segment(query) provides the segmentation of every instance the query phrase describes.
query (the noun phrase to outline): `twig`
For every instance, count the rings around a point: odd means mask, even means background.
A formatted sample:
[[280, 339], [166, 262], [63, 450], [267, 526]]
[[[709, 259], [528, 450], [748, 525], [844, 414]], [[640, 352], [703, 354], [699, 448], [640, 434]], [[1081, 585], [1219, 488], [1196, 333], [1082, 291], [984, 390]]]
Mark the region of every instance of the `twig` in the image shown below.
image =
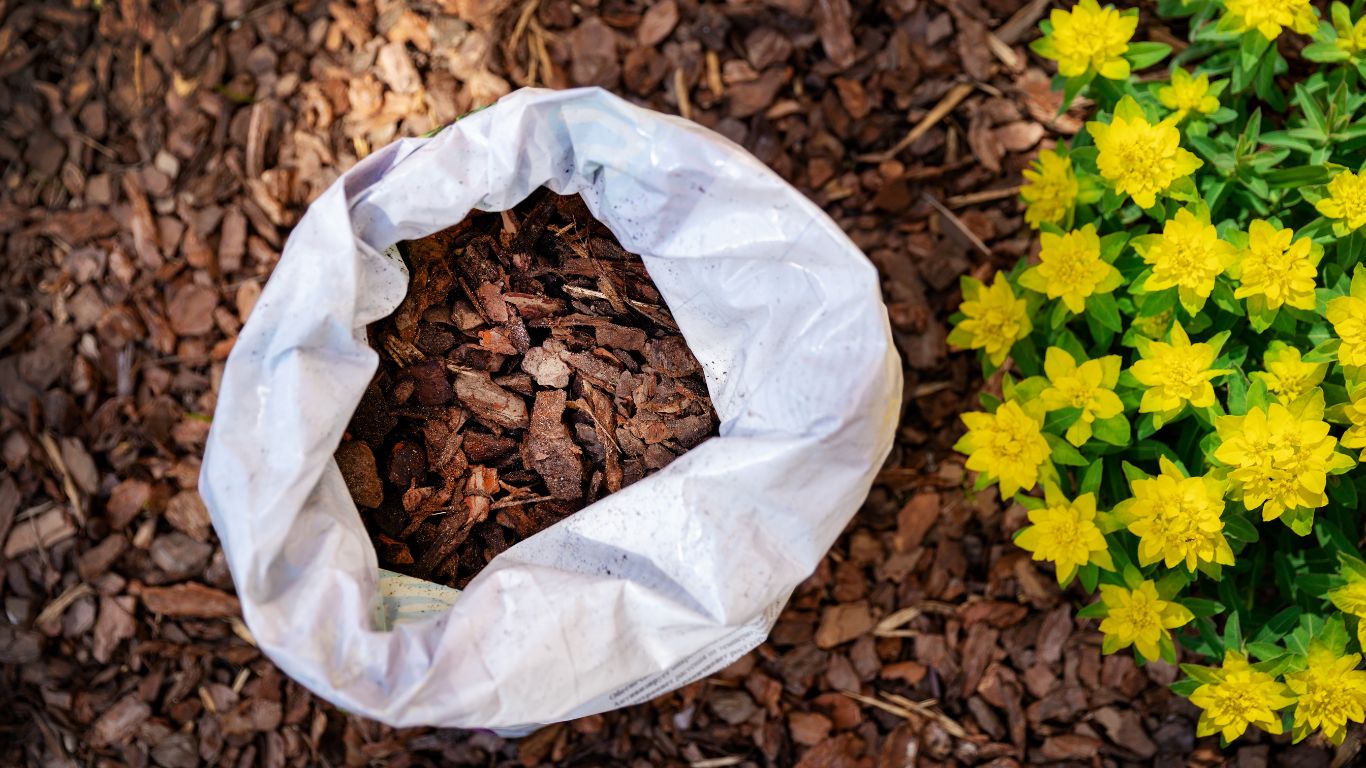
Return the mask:
[[953, 719], [933, 708], [938, 702], [932, 698], [922, 702], [916, 702], [896, 694], [884, 692], [879, 692], [883, 697], [892, 702], [903, 706], [925, 716], [937, 721], [950, 735], [959, 738], [967, 738], [969, 734], [963, 726]]
[[678, 104], [679, 114], [685, 119], [691, 120], [691, 107], [684, 73], [681, 67], [675, 69], [673, 78], [675, 93]]
[[890, 149], [884, 152], [858, 156], [858, 160], [863, 162], [880, 163], [891, 159], [908, 147], [949, 114], [972, 92], [975, 86], [970, 83], [959, 83], [951, 88], [921, 121]]
[[705, 58], [708, 87], [716, 98], [721, 98], [724, 94], [724, 86], [720, 70], [719, 57], [715, 51], [708, 50]]
[[61, 476], [63, 489], [69, 500], [78, 521], [83, 525], [86, 521], [83, 503], [78, 489], [56, 443], [50, 435], [46, 433], [38, 434], [39, 440], [48, 456], [51, 463]]
[[554, 496], [537, 496], [535, 497], [506, 499], [493, 503], [490, 508], [494, 510], [553, 500]]
[[986, 39], [988, 47], [1007, 69], [1018, 72], [1021, 68], [1022, 62], [1012, 47], [990, 31], [986, 31]]
[[929, 700], [929, 704], [912, 701], [903, 697], [876, 691], [888, 701], [866, 696], [852, 691], [841, 690], [840, 693], [854, 700], [913, 721], [922, 718], [933, 720], [939, 724], [950, 736], [961, 739], [967, 738], [968, 733], [959, 723], [932, 708], [935, 700]]
[[969, 229], [957, 216], [934, 197], [926, 192], [921, 196], [938, 211], [985, 256], [990, 257], [992, 253], [989, 247]]
[[738, 765], [743, 762], [743, 758], [738, 756], [726, 756], [695, 761], [690, 764], [690, 768], [728, 768], [732, 766]]
[[916, 631], [903, 629], [903, 627], [923, 613], [919, 606], [911, 606], [894, 612], [883, 618], [873, 629], [872, 634], [877, 637], [910, 637], [920, 634]]
[[1018, 194], [1020, 190], [1020, 186], [987, 190], [950, 197], [945, 202], [949, 208], [959, 208], [1012, 197]]
[[35, 620], [35, 625], [42, 625], [57, 620], [64, 613], [67, 608], [77, 600], [88, 595], [94, 594], [94, 590], [86, 582], [77, 582], [69, 587], [43, 609]]
[[996, 29], [994, 35], [1006, 44], [1015, 44], [1023, 34], [1030, 30], [1042, 16], [1051, 3], [1051, 0], [1033, 0], [1030, 3], [1020, 8], [1005, 22]]

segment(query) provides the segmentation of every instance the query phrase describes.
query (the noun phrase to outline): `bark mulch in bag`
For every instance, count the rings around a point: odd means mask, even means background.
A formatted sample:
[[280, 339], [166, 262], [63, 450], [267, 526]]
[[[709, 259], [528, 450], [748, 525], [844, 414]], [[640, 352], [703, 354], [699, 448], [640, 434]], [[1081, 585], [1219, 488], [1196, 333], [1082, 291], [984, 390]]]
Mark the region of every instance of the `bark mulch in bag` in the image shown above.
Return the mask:
[[371, 342], [380, 354], [381, 370], [363, 398], [335, 458], [374, 539], [382, 567], [461, 588], [496, 555], [599, 498], [643, 478], [715, 433], [716, 419], [701, 370], [638, 256], [623, 249], [609, 230], [594, 219], [579, 196], [559, 196], [544, 190], [503, 215], [482, 213], [429, 237], [400, 245], [412, 277], [409, 293], [394, 315], [371, 326]]

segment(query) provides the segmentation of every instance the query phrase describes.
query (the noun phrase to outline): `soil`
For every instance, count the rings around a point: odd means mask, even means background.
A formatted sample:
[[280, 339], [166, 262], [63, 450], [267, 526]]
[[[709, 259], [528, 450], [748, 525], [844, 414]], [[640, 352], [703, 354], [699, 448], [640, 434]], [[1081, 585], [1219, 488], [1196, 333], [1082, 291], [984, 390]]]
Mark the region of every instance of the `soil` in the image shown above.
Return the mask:
[[543, 189], [510, 212], [477, 215], [426, 238], [399, 244], [411, 274], [409, 293], [392, 316], [369, 329], [382, 363], [336, 454], [341, 472], [371, 531], [382, 567], [461, 588], [499, 553], [598, 499], [648, 476], [715, 433], [717, 424], [702, 372], [638, 255], [627, 252], [576, 196], [560, 196]]
[[[958, 301], [957, 278], [1009, 266], [1035, 248], [1016, 199], [1021, 170], [1039, 150], [1081, 128], [1085, 104], [1059, 116], [1049, 66], [1026, 49], [1049, 0], [738, 0], [733, 2], [592, 0], [236, 0], [0, 1], [0, 504], [0, 764], [60, 766], [514, 765], [856, 768], [946, 765], [1329, 765], [1333, 750], [1255, 734], [1222, 751], [1216, 739], [1194, 739], [1196, 711], [1165, 688], [1178, 670], [1102, 654], [1094, 623], [1074, 618], [1081, 596], [1063, 592], [1009, 540], [1025, 513], [990, 492], [967, 494], [971, 481], [951, 447], [983, 383], [974, 356], [946, 350], [946, 320]], [[551, 726], [516, 742], [481, 732], [387, 728], [337, 710], [286, 678], [253, 645], [195, 482], [223, 364], [301, 210], [359, 158], [400, 136], [418, 136], [519, 86], [601, 85], [641, 104], [691, 119], [740, 143], [819, 204], [878, 267], [907, 384], [897, 442], [866, 503], [817, 571], [797, 589], [768, 641], [723, 672], [637, 707]], [[1170, 39], [1146, 3], [1138, 39]], [[1357, 733], [1338, 756], [1355, 755]]]

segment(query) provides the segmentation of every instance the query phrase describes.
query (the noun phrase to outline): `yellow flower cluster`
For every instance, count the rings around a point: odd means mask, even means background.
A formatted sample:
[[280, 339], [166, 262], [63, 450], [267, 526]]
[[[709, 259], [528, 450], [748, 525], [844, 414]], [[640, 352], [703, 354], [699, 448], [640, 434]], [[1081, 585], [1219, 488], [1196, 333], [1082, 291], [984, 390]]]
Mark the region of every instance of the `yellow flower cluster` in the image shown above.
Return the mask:
[[1240, 282], [1234, 297], [1248, 300], [1249, 309], [1255, 312], [1264, 312], [1286, 306], [1307, 310], [1314, 310], [1316, 280], [1319, 262], [1324, 250], [1308, 238], [1294, 239], [1295, 232], [1288, 228], [1279, 228], [1264, 220], [1258, 219], [1251, 222], [1248, 234], [1248, 246], [1238, 254], [1236, 274]]
[[1002, 365], [1015, 343], [1029, 335], [1032, 327], [1026, 302], [1017, 297], [1005, 277], [998, 273], [990, 287], [984, 286], [981, 282], [971, 278], [964, 278], [964, 299], [959, 308], [964, 316], [947, 339], [948, 343], [965, 349], [982, 349], [994, 365]]
[[1151, 123], [1132, 97], [1126, 97], [1118, 105], [1110, 123], [1088, 122], [1087, 128], [1098, 149], [1097, 166], [1100, 174], [1121, 194], [1130, 196], [1141, 208], [1152, 208], [1156, 203], [1157, 195], [1166, 193], [1179, 180], [1184, 179], [1203, 165], [1202, 161], [1180, 146], [1180, 133], [1176, 126], [1178, 118], [1174, 115], [1156, 124]]
[[1032, 227], [1037, 229], [1044, 224], [1063, 226], [1071, 216], [1079, 191], [1078, 181], [1069, 158], [1053, 150], [1042, 151], [1031, 167], [1023, 171], [1025, 183], [1021, 188], [1020, 193], [1026, 205], [1025, 220]]
[[1190, 697], [1191, 702], [1203, 710], [1197, 728], [1197, 735], [1201, 737], [1217, 733], [1230, 741], [1241, 736], [1250, 724], [1272, 734], [1280, 734], [1283, 729], [1278, 711], [1295, 703], [1291, 689], [1268, 673], [1255, 668], [1241, 652], [1228, 651], [1225, 655], [1222, 667], [1213, 673], [1213, 680], [1200, 686]]
[[1122, 413], [1124, 406], [1114, 391], [1120, 374], [1121, 360], [1117, 355], [1112, 355], [1078, 364], [1071, 354], [1058, 347], [1050, 347], [1046, 353], [1044, 368], [1048, 381], [1048, 387], [1041, 391], [1038, 399], [1046, 413], [1070, 407], [1080, 409], [1080, 416], [1064, 436], [1073, 445], [1080, 446], [1086, 443], [1092, 435], [1092, 425], [1098, 419], [1110, 419]]
[[1293, 726], [1298, 740], [1313, 730], [1321, 730], [1326, 738], [1334, 744], [1341, 744], [1345, 739], [1347, 723], [1366, 721], [1366, 672], [1358, 668], [1362, 659], [1360, 654], [1339, 655], [1325, 646], [1317, 644], [1308, 650], [1305, 669], [1285, 675], [1286, 684], [1295, 696], [1295, 708]]
[[1211, 456], [1231, 469], [1229, 476], [1248, 511], [1261, 507], [1263, 520], [1274, 520], [1289, 511], [1315, 509], [1327, 504], [1326, 486], [1328, 474], [1352, 466], [1351, 458], [1337, 451], [1337, 439], [1330, 435], [1328, 422], [1323, 421], [1324, 401], [1321, 391], [1315, 389], [1313, 394], [1304, 396], [1289, 407], [1275, 402], [1265, 409], [1253, 408], [1243, 416], [1222, 416], [1214, 423], [1221, 443]]
[[1141, 359], [1134, 363], [1131, 371], [1136, 379], [1146, 387], [1139, 405], [1139, 413], [1153, 413], [1160, 422], [1170, 421], [1188, 405], [1195, 408], [1208, 408], [1217, 401], [1211, 381], [1230, 372], [1226, 369], [1217, 369], [1212, 367], [1219, 353], [1218, 345], [1202, 342], [1193, 344], [1178, 321], [1172, 325], [1168, 342], [1149, 340], [1140, 336], [1137, 341]]
[[1161, 599], [1154, 581], [1146, 580], [1134, 589], [1113, 585], [1100, 585], [1099, 592], [1106, 614], [1100, 624], [1103, 639], [1102, 650], [1108, 654], [1132, 646], [1147, 659], [1161, 659], [1163, 646], [1170, 648], [1172, 644], [1170, 630], [1183, 626], [1194, 619], [1192, 612], [1178, 603]]
[[1338, 353], [1338, 359], [1344, 366], [1357, 371], [1366, 366], [1366, 273], [1359, 267], [1351, 280], [1349, 295], [1335, 297], [1327, 303], [1325, 316], [1341, 343]]
[[1045, 506], [1027, 511], [1030, 524], [1016, 534], [1015, 543], [1023, 549], [1032, 553], [1034, 560], [1054, 562], [1059, 585], [1069, 584], [1079, 567], [1094, 564], [1107, 570], [1113, 570], [1114, 566], [1102, 531], [1097, 524], [1097, 513], [1095, 495], [1089, 493], [1080, 495], [1073, 501], [1068, 501], [1054, 485], [1045, 485]]
[[1053, 10], [1050, 17], [1052, 29], [1033, 49], [1042, 56], [1057, 61], [1059, 73], [1066, 77], [1079, 77], [1092, 72], [1109, 79], [1121, 80], [1129, 77], [1131, 70], [1129, 62], [1123, 58], [1138, 24], [1138, 14], [1122, 12], [1109, 5], [1101, 7], [1096, 0], [1081, 0], [1069, 11]]
[[1178, 120], [1183, 119], [1193, 112], [1208, 116], [1219, 110], [1220, 104], [1208, 74], [1201, 74], [1194, 77], [1182, 67], [1174, 67], [1172, 73], [1170, 84], [1159, 88], [1157, 92], [1157, 98], [1162, 105], [1175, 112]]
[[1168, 569], [1182, 562], [1193, 572], [1199, 564], [1233, 565], [1233, 553], [1223, 533], [1224, 525], [1222, 519], [1226, 482], [1214, 477], [1187, 477], [1165, 456], [1160, 461], [1161, 472], [1156, 478], [1134, 480], [1131, 484], [1133, 498], [1120, 503], [1114, 510], [1116, 516], [1139, 540], [1138, 551], [1140, 566], [1162, 561]]
[[1336, 234], [1343, 236], [1366, 226], [1366, 173], [1359, 174], [1348, 171], [1337, 173], [1327, 185], [1327, 196], [1317, 202], [1316, 207], [1321, 214], [1334, 221]]
[[1192, 314], [1198, 312], [1212, 292], [1217, 278], [1233, 265], [1236, 251], [1232, 244], [1220, 239], [1217, 230], [1209, 221], [1207, 212], [1194, 213], [1188, 208], [1183, 208], [1165, 222], [1162, 234], [1137, 237], [1133, 243], [1134, 248], [1153, 270], [1141, 289], [1151, 292], [1176, 287], [1181, 304]]
[[1191, 702], [1203, 710], [1197, 728], [1197, 736], [1220, 734], [1227, 742], [1236, 739], [1252, 725], [1274, 735], [1284, 732], [1280, 711], [1293, 706], [1293, 730], [1296, 742], [1317, 729], [1332, 743], [1341, 744], [1345, 739], [1347, 723], [1366, 721], [1366, 672], [1360, 669], [1360, 654], [1338, 652], [1317, 640], [1309, 648], [1300, 669], [1285, 674], [1282, 684], [1272, 674], [1251, 663], [1245, 654], [1231, 650], [1226, 653], [1221, 667], [1201, 673], [1202, 684], [1190, 695]]
[[1275, 40], [1285, 27], [1301, 34], [1311, 34], [1317, 27], [1317, 14], [1310, 0], [1224, 0], [1226, 11], [1234, 29], [1238, 31], [1256, 30], [1268, 40]]
[[1101, 242], [1093, 224], [1088, 224], [1078, 230], [1061, 235], [1045, 232], [1041, 234], [1040, 263], [1021, 274], [1019, 281], [1022, 286], [1047, 295], [1049, 299], [1061, 299], [1070, 311], [1079, 314], [1084, 311], [1086, 298], [1111, 292], [1123, 282], [1117, 269], [1101, 259]]
[[993, 413], [966, 413], [961, 416], [968, 429], [954, 449], [970, 456], [965, 466], [970, 470], [982, 473], [999, 481], [1003, 496], [1009, 497], [1019, 490], [1031, 490], [1036, 486], [1041, 470], [1049, 459], [1050, 449], [1041, 432], [1041, 422], [1023, 410], [1018, 403], [1011, 401], [1005, 403]]
[[[1296, 741], [1315, 733], [1341, 744], [1350, 724], [1366, 722], [1366, 563], [1343, 553], [1360, 544], [1359, 495], [1366, 487], [1346, 472], [1366, 460], [1366, 168], [1344, 158], [1360, 138], [1360, 72], [1366, 72], [1366, 19], [1354, 23], [1347, 5], [1333, 3], [1332, 24], [1320, 28], [1312, 0], [1221, 0], [1222, 19], [1192, 34], [1198, 43], [1233, 56], [1203, 71], [1171, 66], [1168, 78], [1131, 78], [1131, 67], [1151, 67], [1168, 47], [1155, 42], [1134, 42], [1138, 12], [1081, 0], [1070, 9], [1053, 11], [1032, 49], [1056, 65], [1067, 99], [1084, 92], [1101, 113], [1070, 143], [1046, 149], [1024, 171], [1019, 194], [1025, 223], [1039, 232], [1037, 253], [1006, 274], [965, 280], [950, 347], [978, 352], [995, 396], [986, 410], [961, 416], [967, 430], [956, 445], [977, 488], [998, 484], [1002, 500], [1023, 507], [1027, 522], [1014, 535], [1015, 545], [1051, 567], [1061, 587], [1077, 580], [1100, 599], [1080, 614], [1100, 620], [1103, 653], [1131, 649], [1142, 660], [1178, 661], [1174, 633], [1218, 667], [1181, 666], [1190, 677], [1174, 685], [1201, 709], [1198, 734], [1238, 739], [1250, 726], [1278, 735], [1292, 723]], [[1256, 101], [1274, 104], [1289, 49], [1271, 42], [1284, 33], [1315, 34], [1302, 60], [1343, 65], [1326, 77], [1332, 88], [1297, 88], [1272, 129], [1261, 127]], [[1277, 588], [1293, 595], [1301, 623], [1287, 630], [1289, 595], [1279, 605], [1254, 606], [1262, 594], [1238, 594], [1244, 583], [1261, 588], [1274, 570]], [[1266, 539], [1263, 523], [1280, 520], [1304, 545], [1285, 546], [1289, 538]], [[1322, 573], [1323, 549], [1342, 559], [1338, 573]], [[1265, 562], [1269, 540], [1284, 558], [1273, 567]]]

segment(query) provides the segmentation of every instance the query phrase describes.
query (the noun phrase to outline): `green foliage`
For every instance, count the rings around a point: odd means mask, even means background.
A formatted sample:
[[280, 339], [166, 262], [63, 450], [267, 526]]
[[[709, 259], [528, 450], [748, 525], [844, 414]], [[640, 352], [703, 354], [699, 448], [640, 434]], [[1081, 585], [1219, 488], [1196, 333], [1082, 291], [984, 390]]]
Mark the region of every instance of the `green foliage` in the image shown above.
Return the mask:
[[[1240, 674], [1272, 710], [1288, 707], [1330, 658], [1350, 671], [1366, 637], [1366, 565], [1355, 543], [1362, 539], [1360, 449], [1366, 448], [1366, 94], [1366, 26], [1361, 5], [1333, 4], [1328, 18], [1315, 21], [1308, 3], [1277, 35], [1309, 34], [1312, 38], [1292, 67], [1263, 25], [1220, 0], [1159, 0], [1159, 15], [1186, 18], [1191, 43], [1177, 52], [1161, 42], [1129, 42], [1123, 57], [1132, 73], [1120, 79], [1114, 60], [1054, 81], [1068, 103], [1082, 95], [1095, 104], [1091, 122], [1069, 144], [1043, 154], [1021, 188], [1030, 223], [1040, 230], [1040, 253], [991, 288], [972, 285], [950, 343], [995, 353], [986, 369], [1004, 368], [1002, 403], [1013, 404], [1009, 417], [973, 419], [960, 446], [979, 481], [1029, 493], [1029, 522], [1016, 543], [1101, 598], [1078, 613], [1101, 621], [1106, 653], [1132, 646], [1138, 658], [1174, 658], [1172, 643], [1224, 666], [1182, 665], [1188, 677], [1172, 687], [1213, 713], [1209, 691]], [[1035, 51], [1076, 68], [1069, 42], [1046, 23]], [[1122, 22], [1092, 6], [1077, 16], [1111, 36]], [[1249, 724], [1279, 733], [1281, 722], [1249, 721], [1211, 729], [1233, 739]], [[1342, 722], [1325, 714], [1322, 731], [1340, 740]], [[1142, 637], [1139, 626], [1161, 625], [1160, 642]], [[1366, 671], [1361, 688], [1343, 687], [1366, 702]]]

